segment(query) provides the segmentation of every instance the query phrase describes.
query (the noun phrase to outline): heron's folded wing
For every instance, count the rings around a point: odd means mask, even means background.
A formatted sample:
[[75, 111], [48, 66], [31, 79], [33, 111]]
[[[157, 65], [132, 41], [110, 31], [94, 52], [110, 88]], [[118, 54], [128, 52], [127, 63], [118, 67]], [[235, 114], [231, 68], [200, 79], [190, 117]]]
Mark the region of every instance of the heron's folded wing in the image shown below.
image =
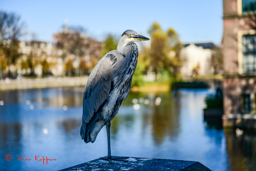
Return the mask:
[[116, 57], [114, 52], [114, 54], [110, 52], [110, 53], [106, 54], [98, 63], [91, 73], [88, 79], [83, 98], [83, 121], [87, 123], [89, 123], [91, 119], [108, 97], [112, 87], [111, 86], [113, 79], [112, 74], [114, 69], [113, 68], [114, 63], [116, 62]]

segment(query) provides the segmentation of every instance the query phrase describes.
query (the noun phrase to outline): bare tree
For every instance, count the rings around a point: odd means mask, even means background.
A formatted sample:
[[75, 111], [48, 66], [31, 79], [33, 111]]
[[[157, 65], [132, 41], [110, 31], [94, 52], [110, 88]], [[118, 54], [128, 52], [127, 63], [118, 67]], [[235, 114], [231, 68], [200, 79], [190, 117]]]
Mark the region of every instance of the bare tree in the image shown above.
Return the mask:
[[[24, 28], [24, 24], [25, 23], [21, 22], [20, 16], [19, 16], [14, 13], [9, 13], [2, 11], [0, 11], [0, 47], [4, 54], [7, 59], [9, 67], [9, 76], [11, 76], [10, 69], [10, 65], [15, 63], [17, 58], [20, 56], [19, 51], [18, 53], [19, 45], [18, 40], [22, 35], [22, 29]], [[2, 72], [2, 68], [0, 65], [0, 72]]]
[[65, 58], [67, 54], [73, 54], [80, 57], [84, 55], [86, 49], [85, 38], [84, 33], [85, 35], [85, 29], [81, 27], [70, 27], [64, 26], [61, 32], [58, 33], [54, 35], [55, 43], [56, 43], [56, 47], [63, 50], [64, 52], [63, 54]]
[[[55, 34], [54, 35], [55, 44], [57, 48], [62, 50], [62, 55], [63, 59], [66, 59], [66, 73], [69, 75], [75, 75], [70, 73], [78, 73], [80, 76], [80, 73], [84, 73], [85, 71], [89, 72], [89, 70], [95, 66], [95, 59], [99, 59], [101, 47], [101, 43], [91, 38], [87, 37], [85, 33], [85, 29], [82, 27], [68, 27], [66, 24], [59, 33]], [[79, 68], [76, 68], [72, 67], [72, 60], [74, 59], [70, 59], [71, 55], [73, 57], [80, 58], [80, 63], [78, 67]]]

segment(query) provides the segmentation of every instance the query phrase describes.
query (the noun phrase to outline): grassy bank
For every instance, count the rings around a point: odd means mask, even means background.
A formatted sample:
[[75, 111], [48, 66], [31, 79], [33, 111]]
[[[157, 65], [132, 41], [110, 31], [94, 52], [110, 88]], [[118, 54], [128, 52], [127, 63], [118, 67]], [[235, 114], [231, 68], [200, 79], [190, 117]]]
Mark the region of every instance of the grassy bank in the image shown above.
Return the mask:
[[166, 92], [171, 90], [171, 84], [168, 82], [145, 82], [143, 86], [139, 87], [132, 87], [130, 91], [133, 92], [148, 92], [146, 93], [153, 92], [151, 93], [158, 92]]

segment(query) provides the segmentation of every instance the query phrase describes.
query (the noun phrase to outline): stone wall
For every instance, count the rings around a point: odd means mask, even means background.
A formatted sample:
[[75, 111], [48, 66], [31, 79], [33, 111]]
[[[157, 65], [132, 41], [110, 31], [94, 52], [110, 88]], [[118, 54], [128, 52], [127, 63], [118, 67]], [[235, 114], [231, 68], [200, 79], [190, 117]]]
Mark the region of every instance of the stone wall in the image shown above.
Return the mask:
[[223, 87], [224, 107], [224, 114], [228, 115], [229, 114], [240, 114], [242, 113], [241, 108], [241, 95], [243, 94], [247, 94], [256, 93], [256, 78], [254, 77], [240, 78], [242, 77], [238, 78], [227, 78], [223, 80]]
[[23, 89], [42, 88], [64, 87], [85, 86], [86, 85], [88, 77], [86, 76], [84, 77], [73, 77], [55, 78], [45, 78], [29, 79], [11, 80], [4, 80], [0, 81], [0, 91], [3, 90], [8, 90]]

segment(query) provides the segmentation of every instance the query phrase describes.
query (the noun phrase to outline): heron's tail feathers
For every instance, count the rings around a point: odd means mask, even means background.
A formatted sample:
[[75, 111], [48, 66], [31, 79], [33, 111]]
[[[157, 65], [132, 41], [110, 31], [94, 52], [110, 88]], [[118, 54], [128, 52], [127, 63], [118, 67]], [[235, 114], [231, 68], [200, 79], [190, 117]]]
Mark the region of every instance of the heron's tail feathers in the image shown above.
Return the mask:
[[92, 125], [94, 125], [93, 129], [90, 125], [90, 123], [87, 123], [89, 124], [83, 122], [81, 127], [80, 130], [80, 135], [81, 137], [84, 141], [86, 143], [92, 142], [93, 143], [95, 141], [98, 134], [102, 128], [105, 124], [105, 121], [101, 120], [102, 121], [98, 121]]
[[94, 142], [94, 140], [93, 142], [90, 136], [91, 132], [90, 124], [85, 123], [83, 122], [81, 127], [80, 130], [80, 135], [82, 139], [83, 139], [85, 143]]
[[80, 135], [83, 140], [87, 143], [90, 142], [90, 139], [88, 134], [86, 130], [88, 130], [86, 128], [86, 126], [87, 128], [86, 123], [83, 122], [81, 127], [80, 130]]
[[83, 140], [85, 137], [86, 128], [86, 124], [82, 123], [82, 125], [80, 129], [80, 135]]
[[[87, 123], [83, 121], [82, 120], [82, 125], [80, 131], [81, 138], [84, 139], [85, 143], [92, 142], [92, 144], [95, 140], [97, 135], [100, 130], [98, 130], [97, 134], [96, 132], [92, 131], [94, 130], [95, 124], [98, 119], [99, 115], [100, 117], [100, 112], [99, 112], [97, 113], [96, 113], [90, 121], [91, 122]], [[96, 135], [90, 135], [92, 134], [90, 133], [94, 132], [94, 134], [96, 133]]]

